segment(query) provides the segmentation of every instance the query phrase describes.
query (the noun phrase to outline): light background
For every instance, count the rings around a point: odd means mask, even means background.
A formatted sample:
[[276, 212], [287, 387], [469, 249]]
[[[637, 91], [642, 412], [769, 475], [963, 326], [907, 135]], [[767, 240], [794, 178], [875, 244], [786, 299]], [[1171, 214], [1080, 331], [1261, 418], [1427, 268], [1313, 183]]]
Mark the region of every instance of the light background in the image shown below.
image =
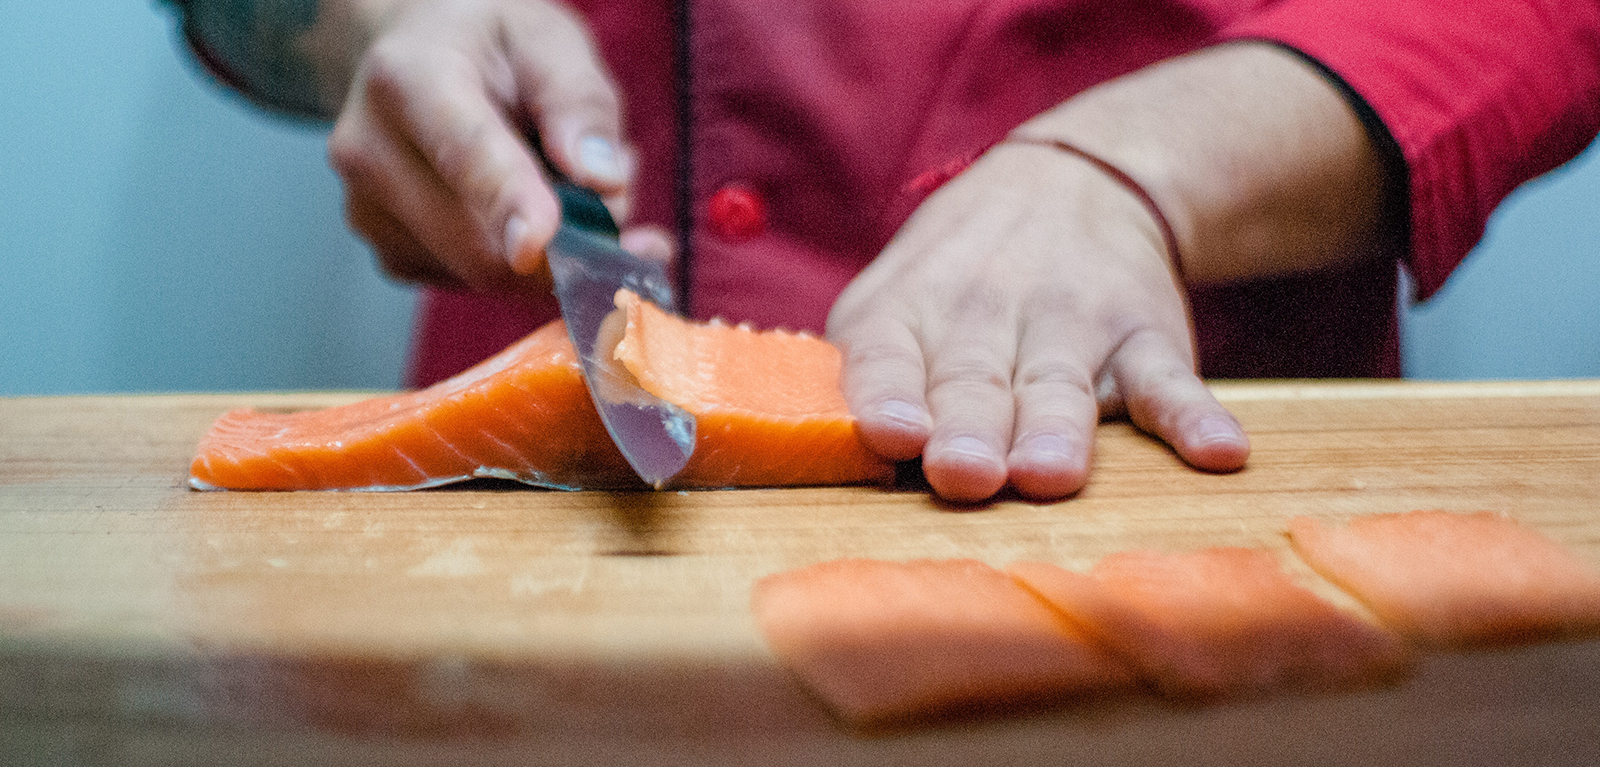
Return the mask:
[[[262, 116], [204, 78], [177, 45], [171, 13], [151, 0], [76, 0], [62, 4], [0, 0], [0, 300], [0, 396], [106, 392], [391, 388], [399, 385], [412, 318], [413, 295], [379, 277], [366, 248], [345, 230], [338, 182], [327, 166], [321, 130]], [[1405, 372], [1419, 378], [1600, 378], [1600, 170], [1592, 153], [1523, 189], [1497, 214], [1485, 241], [1437, 299], [1404, 314]]]

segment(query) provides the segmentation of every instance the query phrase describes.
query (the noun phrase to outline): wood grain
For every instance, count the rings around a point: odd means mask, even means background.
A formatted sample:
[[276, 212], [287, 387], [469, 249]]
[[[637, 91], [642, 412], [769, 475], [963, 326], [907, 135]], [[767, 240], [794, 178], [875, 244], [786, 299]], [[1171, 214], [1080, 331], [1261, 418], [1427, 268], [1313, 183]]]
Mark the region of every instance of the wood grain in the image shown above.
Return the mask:
[[1290, 558], [1281, 532], [1289, 515], [1342, 516], [1428, 507], [1505, 510], [1600, 565], [1600, 381], [1524, 383], [1261, 383], [1215, 387], [1251, 433], [1254, 449], [1248, 469], [1228, 476], [1196, 473], [1125, 423], [1102, 425], [1092, 484], [1077, 497], [1053, 505], [1007, 500], [976, 508], [945, 506], [916, 491], [852, 488], [608, 494], [553, 492], [493, 483], [411, 493], [200, 493], [186, 489], [187, 460], [209, 421], [231, 406], [307, 409], [360, 398], [359, 394], [274, 394], [0, 399], [0, 764], [30, 764], [981, 763], [1034, 761], [1128, 764], [1600, 764], [1600, 643], [1552, 645], [1507, 652], [1432, 657], [1406, 685], [1354, 695], [1286, 698], [1190, 710], [1136, 698], [864, 740], [842, 731], [773, 664], [748, 617], [749, 585], [764, 574], [837, 557], [976, 557], [997, 565], [1028, 557], [1083, 568], [1108, 552], [1137, 547], [1177, 550], [1210, 545], [1266, 546], [1283, 553], [1287, 566], [1320, 593], [1343, 599]]

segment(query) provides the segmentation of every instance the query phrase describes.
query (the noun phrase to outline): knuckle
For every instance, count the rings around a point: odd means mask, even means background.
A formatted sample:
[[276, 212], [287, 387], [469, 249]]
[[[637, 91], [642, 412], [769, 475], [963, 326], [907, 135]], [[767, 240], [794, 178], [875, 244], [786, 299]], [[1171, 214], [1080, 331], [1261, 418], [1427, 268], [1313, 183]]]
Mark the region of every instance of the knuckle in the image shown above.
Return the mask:
[[907, 368], [921, 366], [921, 356], [913, 349], [901, 344], [885, 341], [871, 341], [867, 342], [847, 342], [843, 344], [847, 367], [857, 368], [870, 366]]
[[1104, 300], [1085, 295], [1082, 291], [1057, 285], [1040, 286], [1032, 291], [1022, 309], [1023, 314], [1048, 327], [1082, 327], [1098, 325], [1103, 328], [1109, 327], [1110, 319], [1105, 316]]
[[1194, 377], [1193, 362], [1185, 352], [1174, 344], [1166, 335], [1153, 328], [1146, 326], [1131, 330], [1124, 338], [1117, 353], [1136, 355], [1140, 364], [1123, 366], [1133, 374], [1128, 384], [1141, 388], [1158, 386]]
[[1047, 281], [1031, 287], [1027, 298], [1028, 309], [1039, 311], [1061, 311], [1083, 306], [1085, 297], [1082, 290], [1075, 285], [1059, 283], [1054, 281]]
[[859, 278], [848, 285], [835, 301], [827, 316], [825, 332], [834, 343], [844, 348], [854, 345], [854, 340], [865, 334], [865, 329], [881, 321], [874, 318], [882, 312], [876, 294]]
[[917, 351], [897, 344], [882, 343], [852, 346], [845, 356], [840, 380], [851, 399], [873, 400], [891, 396], [906, 396], [911, 389], [920, 397], [923, 374], [923, 360]]
[[1020, 362], [1013, 380], [1013, 387], [1020, 396], [1038, 391], [1059, 391], [1065, 389], [1091, 399], [1095, 397], [1095, 389], [1090, 369], [1081, 363], [1065, 358], [1052, 358], [1043, 360], [1027, 360]]
[[357, 121], [352, 119], [339, 119], [330, 135], [327, 143], [329, 163], [339, 175], [349, 181], [369, 179], [376, 171], [377, 161], [373, 154], [369, 143], [364, 137], [364, 132]]
[[952, 281], [932, 288], [929, 292], [944, 299], [940, 303], [951, 308], [953, 316], [963, 321], [989, 323], [1005, 317], [1012, 313], [1012, 307], [1008, 292], [998, 285], [985, 281]]
[[356, 82], [367, 96], [382, 103], [397, 101], [405, 97], [410, 76], [412, 54], [409, 47], [396, 42], [393, 38], [385, 38], [374, 43], [361, 62]]
[[940, 363], [933, 370], [929, 380], [929, 389], [950, 391], [959, 390], [971, 390], [975, 392], [1009, 392], [1011, 383], [1011, 371], [997, 359], [977, 354], [966, 354]]
[[573, 69], [553, 78], [544, 92], [544, 106], [547, 110], [580, 114], [607, 128], [615, 130], [619, 127], [616, 118], [620, 116], [620, 99], [600, 73], [586, 69]]

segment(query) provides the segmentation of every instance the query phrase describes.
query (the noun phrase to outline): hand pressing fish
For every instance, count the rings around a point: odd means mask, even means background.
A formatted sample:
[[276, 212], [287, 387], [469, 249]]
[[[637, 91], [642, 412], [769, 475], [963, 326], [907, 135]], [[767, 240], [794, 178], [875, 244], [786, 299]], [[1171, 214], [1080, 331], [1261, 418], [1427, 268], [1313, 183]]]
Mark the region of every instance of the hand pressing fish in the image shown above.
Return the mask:
[[[613, 443], [594, 408], [564, 326], [555, 321], [457, 376], [429, 388], [316, 411], [282, 414], [242, 409], [223, 414], [203, 437], [191, 465], [190, 486], [203, 490], [408, 490], [439, 486], [477, 477], [496, 477], [559, 489], [644, 488]], [[645, 390], [692, 413], [699, 423], [691, 461], [673, 481], [673, 487], [797, 486], [888, 482], [894, 467], [863, 447], [838, 385], [841, 358], [835, 347], [814, 336], [711, 323], [694, 323], [666, 313], [628, 291], [618, 291], [612, 322], [621, 329], [612, 356]]]

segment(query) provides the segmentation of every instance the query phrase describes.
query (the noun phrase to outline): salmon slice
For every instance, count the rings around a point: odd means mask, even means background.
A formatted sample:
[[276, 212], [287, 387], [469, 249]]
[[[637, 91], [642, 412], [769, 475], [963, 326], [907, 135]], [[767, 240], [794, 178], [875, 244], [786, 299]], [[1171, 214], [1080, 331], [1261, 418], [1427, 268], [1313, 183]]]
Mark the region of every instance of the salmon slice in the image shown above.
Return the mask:
[[756, 331], [746, 325], [730, 326], [717, 321], [701, 324], [687, 322], [627, 293], [618, 302], [626, 318], [626, 329], [616, 347], [615, 357], [645, 390], [696, 415], [697, 445], [684, 474], [696, 486], [812, 485], [884, 482], [893, 479], [893, 466], [865, 449], [840, 387], [842, 359], [837, 348], [813, 335], [780, 330]]
[[1188, 700], [1205, 700], [1259, 694], [1279, 689], [1316, 690], [1348, 689], [1394, 678], [1412, 665], [1412, 652], [1397, 636], [1340, 610], [1290, 580], [1269, 551], [1241, 548], [1213, 548], [1177, 554], [1131, 551], [1108, 555], [1086, 575], [1041, 562], [1018, 562], [1008, 568], [1013, 577], [1082, 626], [1085, 631], [1139, 670], [1144, 678], [1166, 696]]
[[1288, 530], [1293, 547], [1312, 568], [1369, 606], [1382, 621], [1420, 644], [1445, 649], [1463, 649], [1600, 635], [1600, 571], [1551, 539], [1503, 515], [1487, 512], [1463, 514], [1434, 510], [1357, 517], [1342, 527], [1303, 517], [1292, 519]]
[[[430, 388], [317, 411], [282, 414], [242, 409], [223, 414], [203, 437], [192, 462], [190, 484], [197, 489], [282, 490], [410, 490], [441, 485], [475, 477], [496, 477], [562, 489], [643, 487], [609, 437], [592, 404], [563, 324], [555, 321], [480, 364]], [[698, 418], [698, 440], [690, 462], [673, 484], [679, 487], [775, 486], [880, 482], [892, 479], [893, 467], [864, 449], [839, 390], [839, 352], [825, 341], [811, 336], [687, 321], [666, 313], [622, 290], [612, 324], [621, 328], [617, 360], [657, 394], [685, 408]]]
[[769, 576], [757, 582], [751, 600], [757, 623], [777, 658], [842, 719], [857, 727], [885, 726], [922, 718], [960, 715], [1130, 688], [1133, 679], [1127, 667], [1088, 641], [1067, 621], [999, 571], [973, 559], [889, 561], [846, 558]]

